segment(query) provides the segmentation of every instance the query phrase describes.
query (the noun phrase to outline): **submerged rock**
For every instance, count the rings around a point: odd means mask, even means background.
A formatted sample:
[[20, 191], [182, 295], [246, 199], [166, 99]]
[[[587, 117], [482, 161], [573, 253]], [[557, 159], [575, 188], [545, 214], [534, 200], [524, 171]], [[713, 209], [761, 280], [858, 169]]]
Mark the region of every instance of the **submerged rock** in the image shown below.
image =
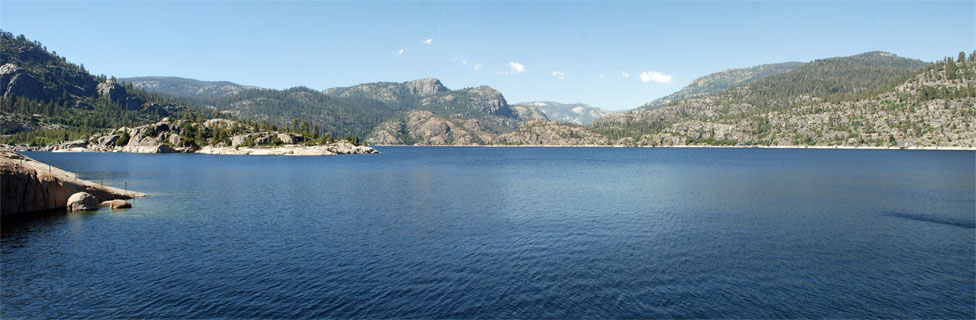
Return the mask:
[[116, 200], [110, 200], [101, 202], [99, 205], [102, 206], [107, 206], [111, 208], [111, 209], [130, 208], [132, 207], [131, 203], [128, 202], [124, 200], [118, 199], [114, 199]]
[[88, 193], [84, 192], [78, 192], [71, 195], [67, 200], [66, 207], [69, 212], [86, 211], [97, 210], [99, 204], [96, 198], [92, 195]]

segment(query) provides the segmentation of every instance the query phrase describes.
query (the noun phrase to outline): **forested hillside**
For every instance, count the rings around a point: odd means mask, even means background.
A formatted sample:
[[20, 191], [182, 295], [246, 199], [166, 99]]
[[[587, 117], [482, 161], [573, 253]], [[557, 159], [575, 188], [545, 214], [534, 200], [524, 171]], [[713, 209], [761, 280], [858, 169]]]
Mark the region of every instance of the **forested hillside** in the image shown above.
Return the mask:
[[[405, 82], [379, 82], [319, 91], [303, 87], [280, 90], [254, 88], [226, 82], [208, 82], [170, 77], [127, 78], [124, 82], [103, 75], [95, 76], [27, 37], [1, 32], [0, 45], [0, 144], [21, 143], [40, 145], [85, 138], [112, 128], [139, 126], [193, 110], [204, 118], [219, 117], [244, 120], [258, 128], [290, 128], [310, 137], [346, 137], [380, 144], [469, 145], [588, 145], [681, 146], [686, 145], [944, 147], [973, 148], [976, 143], [976, 69], [973, 55], [961, 54], [932, 64], [879, 51], [802, 63], [785, 63], [722, 71], [700, 78], [683, 90], [655, 102], [667, 101], [663, 106], [606, 115], [587, 126], [576, 125], [590, 120], [565, 118], [562, 113], [597, 118], [599, 109], [543, 102], [510, 106], [500, 91], [484, 86], [451, 90], [433, 77]], [[557, 105], [567, 110], [543, 109]]]
[[22, 35], [15, 37], [11, 32], [0, 32], [0, 120], [1, 134], [13, 134], [0, 139], [0, 143], [15, 142], [37, 144], [45, 144], [87, 136], [100, 129], [133, 125], [156, 120], [185, 109], [170, 98], [123, 85], [103, 75], [93, 76], [85, 70], [84, 66], [71, 63], [65, 58], [49, 51], [39, 41], [31, 41]]
[[131, 84], [133, 87], [151, 92], [160, 93], [188, 99], [198, 104], [206, 105], [211, 104], [212, 99], [219, 98], [228, 95], [235, 94], [250, 89], [257, 89], [257, 87], [242, 85], [227, 81], [205, 81], [176, 77], [150, 76], [148, 77], [141, 77], [119, 78], [121, 82]]
[[465, 120], [470, 119], [481, 121], [491, 131], [511, 130], [519, 121], [518, 115], [508, 105], [501, 93], [489, 87], [468, 88], [457, 90], [449, 90], [436, 79], [423, 79], [404, 83], [381, 83], [365, 84], [353, 87], [328, 89], [322, 93], [302, 86], [285, 90], [252, 89], [218, 98], [213, 101], [218, 110], [237, 117], [279, 123], [295, 118], [305, 119], [336, 135], [365, 136], [380, 124], [390, 120], [403, 119], [411, 111], [426, 110], [444, 118]]
[[666, 106], [653, 110], [639, 109], [609, 116], [595, 122], [593, 129], [614, 139], [629, 137], [635, 138], [648, 134], [658, 133], [676, 122], [692, 120], [705, 121], [729, 117], [744, 117], [774, 111], [783, 110], [815, 102], [831, 102], [854, 101], [868, 98], [891, 89], [928, 64], [921, 61], [904, 58], [882, 52], [871, 52], [853, 56], [816, 60], [792, 70], [764, 77], [755, 81], [709, 95], [676, 101]]
[[644, 109], [655, 109], [677, 101], [702, 96], [719, 92], [732, 87], [752, 82], [767, 76], [793, 70], [805, 64], [801, 62], [784, 62], [786, 63], [768, 64], [745, 68], [727, 69], [697, 78], [679, 91], [653, 101], [640, 107]]
[[132, 82], [134, 86], [155, 92], [169, 94], [201, 106], [213, 106], [223, 114], [231, 116], [276, 124], [282, 124], [297, 118], [306, 120], [336, 135], [365, 136], [380, 124], [392, 120], [404, 121], [411, 111], [425, 110], [445, 119], [465, 120], [472, 119], [480, 121], [492, 132], [510, 131], [517, 123], [534, 119], [527, 115], [521, 115], [509, 105], [501, 93], [487, 86], [450, 90], [437, 79], [428, 78], [405, 82], [383, 82], [369, 83], [348, 87], [330, 88], [320, 92], [304, 87], [297, 87], [284, 90], [264, 89], [242, 86], [228, 82], [208, 82], [172, 77], [140, 77], [123, 79]]
[[935, 64], [927, 64], [882, 53], [869, 53], [851, 57], [819, 60], [792, 71], [773, 76], [717, 94], [681, 101], [657, 110], [638, 110], [597, 124], [593, 129], [608, 135], [618, 144], [660, 146], [681, 145], [841, 146], [904, 147], [950, 147], [973, 148], [976, 143], [976, 91], [976, 69], [973, 54], [960, 53], [956, 58], [948, 58]]

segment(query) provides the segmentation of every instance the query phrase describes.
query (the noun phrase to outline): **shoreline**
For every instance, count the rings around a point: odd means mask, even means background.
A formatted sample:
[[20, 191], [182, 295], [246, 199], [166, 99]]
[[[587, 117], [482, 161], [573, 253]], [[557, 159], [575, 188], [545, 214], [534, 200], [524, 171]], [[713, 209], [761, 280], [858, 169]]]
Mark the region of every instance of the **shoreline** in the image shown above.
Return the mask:
[[814, 149], [827, 150], [831, 149], [842, 150], [894, 150], [917, 151], [976, 151], [976, 147], [972, 148], [960, 147], [876, 147], [834, 146], [718, 146], [696, 145], [664, 146], [637, 146], [615, 145], [378, 145], [372, 145], [370, 146], [383, 147], [473, 147], [504, 148], [508, 147], [515, 148], [662, 148], [666, 149], [670, 148], [679, 149]]
[[33, 159], [16, 152], [0, 151], [0, 188], [4, 191], [0, 197], [0, 217], [7, 218], [17, 216], [26, 217], [52, 210], [61, 210], [67, 207], [68, 199], [77, 192], [85, 192], [94, 197], [97, 202], [109, 201], [119, 199], [130, 199], [149, 196], [145, 193], [114, 187], [78, 178], [78, 174]]
[[[374, 150], [370, 147], [469, 147], [492, 148], [641, 148], [706, 149], [806, 149], [829, 150], [893, 150], [916, 151], [976, 151], [976, 148], [958, 147], [879, 147], [857, 146], [719, 146], [697, 145], [663, 146], [594, 145], [386, 145], [378, 144], [365, 147]], [[213, 147], [209, 146], [193, 152], [175, 152], [187, 154], [234, 155], [277, 155], [300, 156], [322, 156], [350, 154], [366, 154], [379, 152], [336, 152], [325, 146], [297, 146], [275, 147], [251, 147], [245, 148]], [[129, 153], [152, 154], [147, 152], [130, 152], [118, 150], [95, 150], [88, 148], [72, 148], [66, 149], [44, 150], [51, 147], [41, 147], [11, 146], [0, 146], [0, 150], [15, 152], [44, 152], [67, 153]]]
[[54, 146], [37, 147], [18, 145], [0, 145], [0, 151], [15, 152], [41, 152], [64, 153], [120, 153], [143, 154], [197, 154], [220, 155], [273, 155], [296, 156], [331, 156], [338, 155], [371, 154], [379, 152], [369, 146], [356, 146], [346, 142], [337, 142], [332, 144], [311, 146], [299, 145], [289, 145], [261, 147], [222, 147], [206, 146], [202, 148], [193, 150], [182, 150], [170, 148], [161, 151], [161, 145], [149, 146], [125, 147], [104, 148], [99, 146], [73, 147], [61, 148]]

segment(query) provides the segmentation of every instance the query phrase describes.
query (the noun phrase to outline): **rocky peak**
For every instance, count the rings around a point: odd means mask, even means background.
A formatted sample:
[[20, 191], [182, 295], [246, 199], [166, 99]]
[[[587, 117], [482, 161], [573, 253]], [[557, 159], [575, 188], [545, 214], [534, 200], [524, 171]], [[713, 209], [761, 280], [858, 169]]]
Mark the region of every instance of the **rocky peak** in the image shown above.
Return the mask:
[[104, 97], [108, 97], [111, 101], [116, 102], [122, 101], [129, 95], [123, 86], [111, 80], [105, 81], [105, 82], [98, 84], [96, 88], [99, 95]]
[[111, 101], [118, 104], [127, 109], [133, 110], [141, 107], [143, 103], [143, 100], [135, 96], [130, 96], [124, 86], [111, 80], [108, 80], [97, 85], [96, 88], [98, 94], [103, 97], [107, 97]]
[[407, 90], [412, 94], [422, 96], [427, 96], [442, 92], [449, 91], [438, 79], [434, 78], [424, 78], [405, 83]]
[[504, 97], [499, 91], [487, 86], [478, 86], [480, 87], [465, 89], [471, 96], [473, 105], [484, 112], [506, 117], [517, 118], [518, 114], [513, 110], [510, 107]]
[[487, 86], [480, 86], [467, 90], [470, 92], [478, 95], [485, 96], [500, 97], [502, 94], [498, 91], [491, 87]]

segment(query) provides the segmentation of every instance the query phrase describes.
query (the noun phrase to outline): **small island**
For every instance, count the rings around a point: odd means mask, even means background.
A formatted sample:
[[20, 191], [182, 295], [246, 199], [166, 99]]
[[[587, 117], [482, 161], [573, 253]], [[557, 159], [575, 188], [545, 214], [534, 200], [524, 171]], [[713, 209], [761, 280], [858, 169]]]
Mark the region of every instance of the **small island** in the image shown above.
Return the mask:
[[95, 134], [86, 139], [68, 141], [46, 146], [6, 145], [3, 149], [18, 151], [87, 152], [168, 153], [196, 153], [226, 155], [300, 155], [305, 156], [326, 155], [362, 154], [379, 153], [375, 149], [362, 144], [358, 137], [333, 138], [330, 134], [320, 135], [316, 129], [310, 129], [307, 122], [290, 127], [280, 128], [274, 125], [218, 118], [207, 119], [186, 110], [183, 119], [175, 120], [167, 117], [157, 122], [134, 127], [124, 127]]

